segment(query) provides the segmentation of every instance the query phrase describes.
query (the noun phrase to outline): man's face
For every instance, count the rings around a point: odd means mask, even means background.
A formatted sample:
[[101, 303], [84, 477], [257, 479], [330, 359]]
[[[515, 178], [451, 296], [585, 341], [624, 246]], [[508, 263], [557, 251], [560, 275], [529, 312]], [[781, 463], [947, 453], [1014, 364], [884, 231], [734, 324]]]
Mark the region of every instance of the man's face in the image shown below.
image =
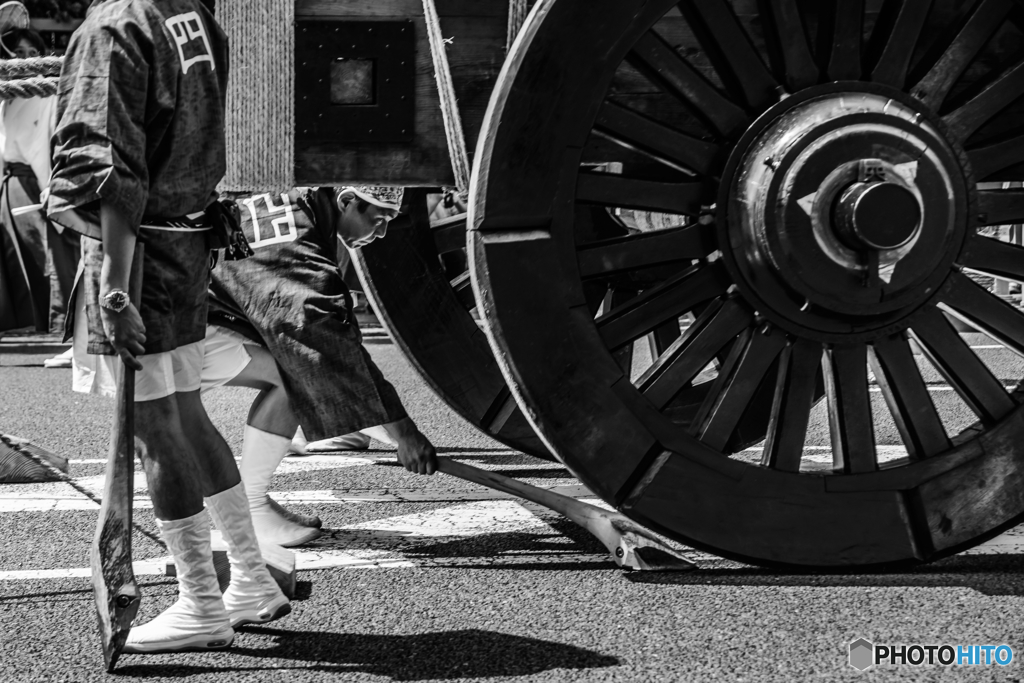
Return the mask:
[[337, 230], [338, 236], [348, 248], [355, 249], [365, 246], [378, 238], [384, 237], [389, 221], [397, 215], [396, 211], [369, 204], [363, 213], [358, 210], [359, 200], [354, 198], [341, 207]]

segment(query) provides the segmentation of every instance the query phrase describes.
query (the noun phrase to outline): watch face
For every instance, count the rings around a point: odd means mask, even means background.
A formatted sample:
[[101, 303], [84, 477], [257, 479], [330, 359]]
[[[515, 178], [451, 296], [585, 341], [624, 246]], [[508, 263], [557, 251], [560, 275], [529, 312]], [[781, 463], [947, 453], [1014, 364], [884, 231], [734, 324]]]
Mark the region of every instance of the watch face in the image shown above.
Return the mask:
[[119, 291], [114, 291], [103, 297], [103, 302], [105, 307], [118, 313], [128, 306], [128, 297], [126, 293]]

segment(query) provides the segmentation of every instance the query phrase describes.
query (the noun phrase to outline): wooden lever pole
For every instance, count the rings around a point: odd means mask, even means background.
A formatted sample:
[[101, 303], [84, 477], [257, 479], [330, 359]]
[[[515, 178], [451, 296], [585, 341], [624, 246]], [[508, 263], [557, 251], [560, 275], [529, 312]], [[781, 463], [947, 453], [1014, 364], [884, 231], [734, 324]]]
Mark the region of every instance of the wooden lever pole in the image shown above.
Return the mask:
[[519, 497], [549, 508], [565, 516], [588, 531], [604, 544], [618, 565], [626, 569], [653, 571], [674, 571], [694, 569], [696, 565], [682, 556], [651, 533], [620, 513], [608, 510], [489, 471], [478, 468], [444, 457], [438, 457], [438, 471]]
[[[131, 549], [134, 476], [134, 397], [135, 371], [125, 365], [118, 381], [116, 410], [107, 462], [104, 489], [97, 528], [90, 554], [94, 597], [96, 605], [102, 650], [108, 673], [113, 670], [122, 651], [141, 602], [141, 597], [133, 570]], [[141, 298], [143, 245], [137, 244], [134, 255], [129, 290], [130, 300], [137, 305]]]

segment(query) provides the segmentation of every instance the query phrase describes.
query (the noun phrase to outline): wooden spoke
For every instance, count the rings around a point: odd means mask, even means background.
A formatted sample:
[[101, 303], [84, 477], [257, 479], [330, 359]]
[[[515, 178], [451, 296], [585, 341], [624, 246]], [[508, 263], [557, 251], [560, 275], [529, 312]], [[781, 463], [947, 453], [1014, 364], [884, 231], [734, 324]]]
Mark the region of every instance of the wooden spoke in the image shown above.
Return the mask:
[[949, 279], [941, 300], [943, 305], [947, 307], [958, 317], [975, 326], [979, 327], [1019, 354], [1024, 355], [1024, 315], [1020, 310], [1004, 301], [979, 285], [962, 273], [954, 272]]
[[658, 358], [680, 337], [682, 333], [679, 320], [675, 318], [663, 323], [654, 329], [648, 336], [652, 358]]
[[813, 406], [817, 374], [821, 366], [823, 349], [821, 343], [804, 340], [799, 340], [786, 345], [781, 354], [770, 421], [762, 459], [763, 465], [786, 472], [799, 472], [802, 454], [811, 410]]
[[464, 213], [432, 223], [430, 227], [439, 254], [451, 253], [466, 248], [466, 215]]
[[932, 5], [932, 0], [920, 0], [916, 1], [903, 1], [880, 56], [871, 73], [871, 80], [900, 89], [905, 85], [911, 57], [917, 45], [927, 17]]
[[911, 459], [922, 459], [935, 456], [949, 449], [950, 443], [917, 365], [908, 341], [904, 335], [900, 334], [876, 341], [873, 346], [870, 360], [875, 376]]
[[976, 8], [963, 27], [936, 63], [912, 90], [912, 94], [932, 109], [939, 110], [953, 86], [1002, 23], [1014, 5], [1014, 0], [980, 0]]
[[596, 317], [608, 295], [609, 291], [609, 284], [605, 281], [590, 281], [583, 283], [583, 293], [586, 307], [592, 317]]
[[665, 89], [688, 105], [697, 113], [705, 118], [716, 131], [727, 138], [737, 137], [750, 121], [749, 116], [697, 73], [681, 56], [654, 31], [648, 31], [636, 43], [627, 59], [636, 68], [655, 84]]
[[748, 330], [733, 346], [695, 420], [691, 431], [707, 445], [716, 450], [725, 451], [747, 408], [768, 371], [786, 345], [785, 335], [777, 332], [768, 334]]
[[716, 263], [706, 266], [696, 266], [685, 271], [678, 276], [644, 292], [621, 307], [597, 318], [595, 323], [602, 338], [608, 348], [613, 351], [638, 339], [668, 320], [676, 319], [701, 304], [722, 295], [732, 283], [723, 265]]
[[832, 31], [827, 66], [827, 73], [829, 80], [860, 80], [862, 71], [861, 62], [861, 48], [863, 28], [864, 0], [836, 0], [834, 4], [826, 2], [825, 6], [832, 8]]
[[576, 198], [578, 202], [615, 207], [642, 209], [674, 214], [699, 215], [703, 190], [701, 183], [670, 183], [627, 178], [613, 174], [580, 172], [578, 179]]
[[715, 232], [712, 226], [695, 224], [668, 230], [645, 233], [595, 242], [587, 245], [577, 252], [581, 278], [586, 279], [678, 261], [705, 258], [716, 250]]
[[863, 344], [850, 346], [837, 346], [826, 350], [823, 364], [825, 384], [828, 405], [834, 470], [852, 474], [877, 470], [877, 459], [867, 373], [867, 347]]
[[748, 107], [757, 111], [765, 109], [778, 99], [777, 89], [779, 85], [766, 67], [726, 0], [690, 0], [679, 4], [680, 10], [689, 21], [705, 51], [722, 80], [739, 92]]
[[963, 140], [967, 139], [1000, 111], [1024, 94], [1024, 61], [1020, 61], [990, 84], [980, 93], [965, 104], [943, 118], [952, 131]]
[[938, 308], [929, 306], [911, 323], [911, 332], [933, 364], [967, 404], [984, 423], [991, 425], [1006, 416], [1014, 408], [1015, 404], [1000, 381], [991, 373]]
[[1024, 247], [1009, 243], [993, 238], [977, 235], [971, 241], [967, 250], [961, 256], [960, 265], [998, 277], [1024, 283]]
[[518, 407], [510, 390], [507, 386], [502, 388], [494, 400], [485, 413], [481, 421], [481, 425], [489, 432], [500, 432], [508, 420]]
[[710, 173], [721, 150], [719, 145], [679, 132], [643, 115], [607, 100], [601, 107], [594, 127], [606, 137], [623, 146], [640, 151], [647, 155], [676, 167], [680, 166], [701, 174]]
[[467, 271], [456, 278], [451, 282], [452, 288], [459, 302], [466, 310], [470, 310], [476, 307], [476, 302], [471, 283], [471, 273]]
[[976, 179], [980, 181], [997, 172], [1020, 163], [1024, 163], [1024, 135], [1016, 137], [989, 145], [968, 150], [968, 154]]
[[978, 193], [979, 207], [983, 225], [1001, 225], [1024, 222], [1024, 189], [1009, 189], [1005, 190], [983, 190]]
[[803, 20], [796, 0], [769, 0], [770, 13], [766, 13], [766, 18], [770, 19], [774, 29], [768, 32], [776, 43], [776, 48], [781, 57], [786, 86], [792, 92], [811, 86], [818, 82], [820, 73], [809, 44]]
[[[613, 288], [608, 291], [605, 300], [605, 310], [610, 312], [620, 308], [628, 302], [637, 296], [636, 292], [628, 290], [618, 290]], [[631, 378], [634, 352], [634, 344], [627, 344], [612, 353], [613, 356], [627, 378]]]
[[753, 313], [737, 300], [729, 299], [711, 306], [688, 329], [639, 379], [639, 388], [657, 409], [661, 410], [705, 368], [722, 348], [753, 323]]

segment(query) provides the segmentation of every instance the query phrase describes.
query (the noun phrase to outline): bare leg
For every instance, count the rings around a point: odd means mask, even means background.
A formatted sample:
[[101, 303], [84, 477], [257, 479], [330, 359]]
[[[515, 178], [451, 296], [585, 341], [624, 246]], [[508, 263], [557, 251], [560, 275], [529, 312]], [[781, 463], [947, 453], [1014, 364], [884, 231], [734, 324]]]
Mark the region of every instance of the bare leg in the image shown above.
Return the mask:
[[241, 481], [239, 472], [230, 449], [210, 420], [200, 399], [200, 392], [198, 391], [178, 393], [178, 405], [181, 416], [182, 424], [187, 425], [186, 436], [196, 454], [196, 463], [204, 479], [204, 485], [200, 492], [207, 496], [214, 495], [235, 486]]
[[251, 360], [240, 374], [227, 383], [228, 386], [239, 386], [257, 389], [261, 391], [250, 407], [247, 424], [257, 429], [291, 439], [299, 425], [293, 413], [276, 364], [271, 354], [265, 348], [253, 345], [246, 345], [245, 349], [250, 356]]
[[176, 394], [167, 397], [150, 401], [136, 402], [135, 407], [136, 440], [143, 466], [147, 476], [151, 498], [157, 518], [169, 521], [193, 516], [203, 509], [203, 496], [206, 486], [192, 442], [185, 437]]
[[293, 413], [276, 364], [269, 351], [261, 347], [246, 344], [245, 348], [251, 359], [242, 372], [228, 383], [233, 386], [243, 386], [260, 390], [250, 409], [242, 451], [240, 470], [248, 498], [254, 526], [259, 538], [287, 547], [303, 544], [317, 537], [322, 523], [318, 517], [297, 514], [284, 509], [269, 497], [268, 492], [273, 475], [287, 453], [289, 445], [297, 427], [297, 421]]

